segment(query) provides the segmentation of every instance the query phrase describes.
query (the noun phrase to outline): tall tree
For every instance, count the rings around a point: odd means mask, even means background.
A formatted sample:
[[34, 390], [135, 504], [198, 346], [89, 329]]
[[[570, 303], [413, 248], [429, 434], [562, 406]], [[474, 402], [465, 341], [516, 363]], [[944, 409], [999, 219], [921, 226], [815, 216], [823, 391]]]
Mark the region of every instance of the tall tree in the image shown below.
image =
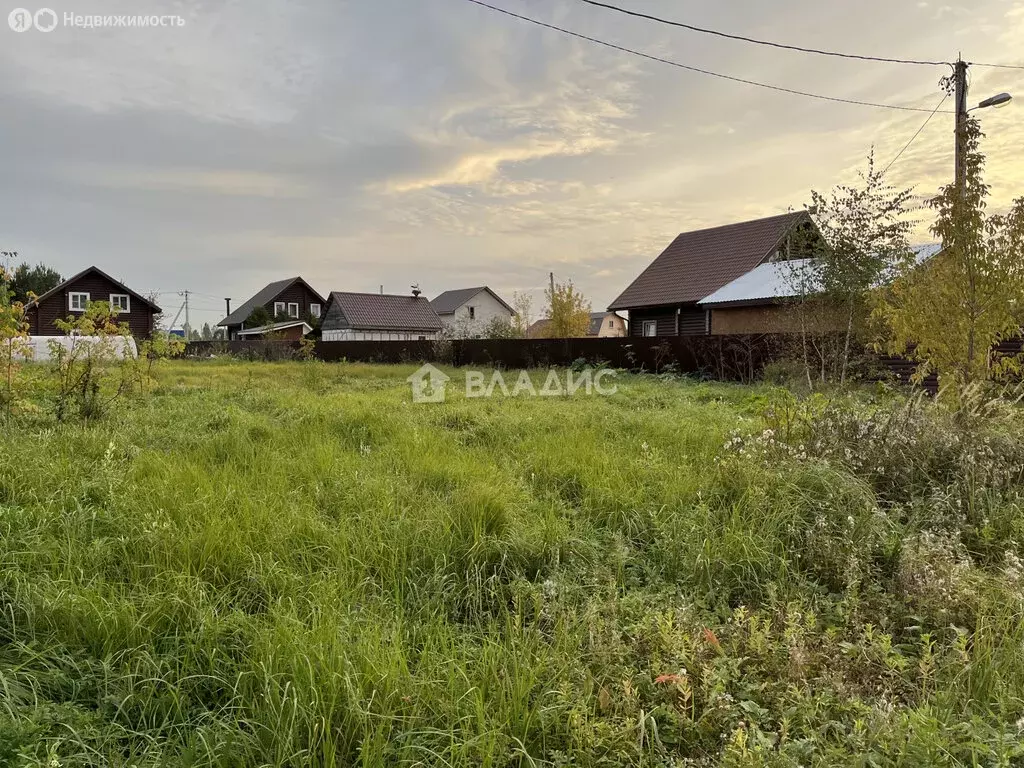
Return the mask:
[[201, 339], [204, 341], [209, 341], [213, 339], [213, 332], [208, 322], [203, 324], [201, 335]]
[[982, 135], [977, 119], [969, 118], [964, 131], [966, 154], [963, 190], [950, 183], [928, 204], [938, 214], [931, 232], [943, 241], [943, 251], [928, 263], [904, 275], [881, 296], [875, 312], [889, 330], [887, 347], [894, 353], [903, 354], [911, 347], [914, 358], [919, 361], [918, 376], [937, 371], [944, 386], [951, 386], [958, 395], [968, 385], [1016, 364], [1016, 360], [1005, 358], [994, 365], [990, 349], [1001, 340], [1020, 334], [1021, 309], [1024, 305], [1024, 197], [1018, 198], [1005, 215], [985, 215], [989, 188], [983, 181], [985, 159], [979, 148]]
[[14, 300], [23, 303], [28, 301], [30, 292], [38, 296], [43, 294], [59, 285], [63, 280], [61, 274], [55, 270], [42, 264], [31, 266], [27, 263], [21, 263], [14, 271], [10, 283], [10, 289], [14, 294]]
[[822, 236], [808, 254], [814, 259], [811, 281], [806, 270], [794, 269], [793, 279], [800, 282], [800, 295], [810, 298], [812, 305], [825, 301], [831, 312], [840, 311], [842, 340], [835, 352], [835, 372], [840, 382], [845, 382], [856, 335], [869, 313], [869, 294], [881, 284], [905, 272], [914, 261], [908, 239], [913, 223], [909, 215], [910, 189], [899, 190], [885, 183], [884, 172], [876, 169], [873, 152], [868, 156], [866, 170], [859, 172], [860, 183], [855, 185], [838, 185], [827, 194], [812, 190], [811, 214]]
[[589, 328], [591, 305], [575, 287], [571, 280], [563, 284], [556, 284], [546, 290], [549, 323], [546, 334], [552, 338], [569, 338], [585, 336]]
[[532, 324], [533, 320], [533, 299], [528, 293], [516, 291], [512, 295], [512, 300], [511, 305], [516, 314], [512, 319], [511, 323], [517, 338], [526, 338], [528, 334], [528, 330]]

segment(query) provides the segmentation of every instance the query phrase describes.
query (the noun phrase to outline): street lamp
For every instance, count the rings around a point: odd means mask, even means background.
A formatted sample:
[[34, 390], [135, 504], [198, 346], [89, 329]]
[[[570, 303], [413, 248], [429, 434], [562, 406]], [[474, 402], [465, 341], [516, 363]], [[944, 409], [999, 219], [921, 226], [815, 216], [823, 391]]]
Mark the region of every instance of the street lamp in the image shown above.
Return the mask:
[[1004, 106], [1012, 100], [1011, 94], [1004, 92], [990, 97], [979, 103], [978, 106], [968, 111], [973, 111], [976, 109], [982, 109], [990, 107], [994, 107], [998, 108]]

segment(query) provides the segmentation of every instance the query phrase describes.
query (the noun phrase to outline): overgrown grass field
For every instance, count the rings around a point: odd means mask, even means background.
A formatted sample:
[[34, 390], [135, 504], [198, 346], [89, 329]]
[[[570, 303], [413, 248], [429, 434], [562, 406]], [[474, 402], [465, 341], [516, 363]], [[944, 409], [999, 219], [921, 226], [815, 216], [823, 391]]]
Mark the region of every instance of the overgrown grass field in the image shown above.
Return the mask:
[[41, 411], [4, 427], [0, 454], [0, 766], [352, 766], [1013, 765], [1024, 759], [1024, 579], [1020, 417], [1010, 405], [967, 429], [931, 405], [873, 392], [801, 402], [777, 390], [623, 374], [612, 397], [451, 399], [443, 404], [413, 404], [406, 380], [415, 367], [207, 361], [170, 363], [153, 392], [88, 425], [58, 424]]

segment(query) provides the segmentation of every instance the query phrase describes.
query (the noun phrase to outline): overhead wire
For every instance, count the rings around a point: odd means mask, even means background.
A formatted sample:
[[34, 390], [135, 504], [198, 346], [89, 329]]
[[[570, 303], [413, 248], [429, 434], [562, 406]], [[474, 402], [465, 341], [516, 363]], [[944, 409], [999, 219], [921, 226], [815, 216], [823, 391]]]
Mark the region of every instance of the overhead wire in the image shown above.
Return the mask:
[[597, 0], [579, 0], [588, 5], [635, 17], [718, 37], [758, 45], [819, 55], [866, 61], [912, 65], [933, 66], [947, 65], [951, 62], [932, 60], [922, 60], [884, 57], [847, 53], [774, 42], [720, 31], [632, 10]]
[[917, 131], [906, 144], [889, 163], [882, 172], [882, 176], [892, 167], [921, 134], [934, 116], [949, 97], [949, 93], [945, 93], [934, 110], [931, 112]]
[[643, 52], [593, 37], [489, 4], [481, 0], [466, 0], [466, 1], [493, 11], [542, 27], [560, 32], [564, 34], [615, 50], [685, 70], [725, 80], [799, 96], [832, 102], [877, 108], [926, 113], [932, 111], [926, 108], [871, 102], [826, 95], [789, 88], [724, 74], [678, 62]]

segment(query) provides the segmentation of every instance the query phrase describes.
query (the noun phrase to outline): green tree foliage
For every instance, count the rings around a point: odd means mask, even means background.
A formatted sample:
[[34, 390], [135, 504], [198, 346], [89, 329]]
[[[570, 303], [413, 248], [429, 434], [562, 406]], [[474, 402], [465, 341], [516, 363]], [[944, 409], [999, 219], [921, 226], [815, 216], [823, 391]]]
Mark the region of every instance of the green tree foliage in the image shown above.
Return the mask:
[[57, 339], [49, 341], [49, 350], [56, 382], [55, 415], [60, 422], [76, 416], [86, 422], [101, 417], [115, 401], [130, 393], [138, 380], [139, 370], [135, 357], [126, 350], [132, 338], [127, 325], [117, 322], [117, 313], [107, 302], [93, 301], [81, 315], [54, 322], [59, 330], [68, 337], [74, 337], [73, 343], [67, 344]]
[[489, 321], [481, 332], [481, 338], [490, 339], [502, 339], [521, 338], [517, 327], [507, 319], [496, 316]]
[[967, 386], [1016, 366], [1015, 359], [992, 360], [991, 348], [1002, 340], [1020, 334], [1020, 311], [1024, 303], [1024, 197], [1017, 199], [1005, 215], [987, 215], [985, 210], [990, 188], [983, 182], [984, 156], [980, 150], [981, 129], [976, 119], [968, 119], [966, 129], [965, 187], [962, 195], [954, 183], [947, 186], [929, 204], [938, 214], [931, 231], [942, 240], [945, 249], [928, 263], [897, 280], [880, 296], [875, 313], [888, 331], [886, 346], [891, 353], [904, 354], [909, 349], [919, 363], [918, 376], [937, 370], [943, 385], [961, 395]]
[[20, 361], [31, 356], [32, 348], [29, 341], [29, 328], [25, 316], [23, 303], [15, 298], [15, 293], [8, 287], [12, 277], [0, 266], [0, 372], [3, 378], [3, 390], [0, 394], [0, 403], [7, 418], [10, 418], [16, 399], [16, 376], [20, 366]]
[[515, 338], [526, 338], [528, 334], [528, 330], [533, 322], [533, 299], [528, 293], [516, 291], [512, 295], [512, 300], [511, 305], [515, 313], [511, 323], [515, 333]]
[[14, 301], [22, 303], [28, 303], [31, 294], [39, 296], [53, 289], [63, 281], [61, 274], [55, 270], [42, 264], [31, 266], [27, 263], [21, 263], [14, 271], [10, 281], [10, 289], [14, 295]]
[[202, 328], [201, 335], [201, 340], [206, 341], [213, 340], [214, 337], [213, 332], [209, 323], [204, 323]]
[[249, 328], [256, 328], [270, 325], [274, 322], [274, 318], [264, 305], [259, 305], [254, 308], [244, 324]]
[[[881, 284], [906, 271], [914, 261], [908, 238], [913, 224], [909, 214], [911, 189], [899, 190], [885, 183], [883, 171], [876, 170], [873, 151], [868, 157], [866, 170], [859, 172], [860, 184], [838, 185], [828, 193], [812, 192], [811, 214], [822, 237], [812, 239], [800, 232], [795, 238], [797, 256], [808, 256], [814, 260], [811, 267], [793, 265], [789, 277], [807, 315], [805, 326], [805, 363], [814, 360], [813, 367], [822, 379], [833, 377], [841, 383], [847, 379], [851, 356], [860, 345], [856, 344], [870, 314], [869, 294]], [[843, 339], [838, 343], [808, 336], [821, 336], [821, 320], [825, 320], [828, 332], [840, 331]], [[808, 382], [812, 372], [808, 365]]]
[[571, 280], [563, 284], [556, 284], [545, 292], [550, 322], [547, 328], [547, 335], [551, 338], [571, 338], [585, 336], [589, 328], [591, 305], [575, 287]]

